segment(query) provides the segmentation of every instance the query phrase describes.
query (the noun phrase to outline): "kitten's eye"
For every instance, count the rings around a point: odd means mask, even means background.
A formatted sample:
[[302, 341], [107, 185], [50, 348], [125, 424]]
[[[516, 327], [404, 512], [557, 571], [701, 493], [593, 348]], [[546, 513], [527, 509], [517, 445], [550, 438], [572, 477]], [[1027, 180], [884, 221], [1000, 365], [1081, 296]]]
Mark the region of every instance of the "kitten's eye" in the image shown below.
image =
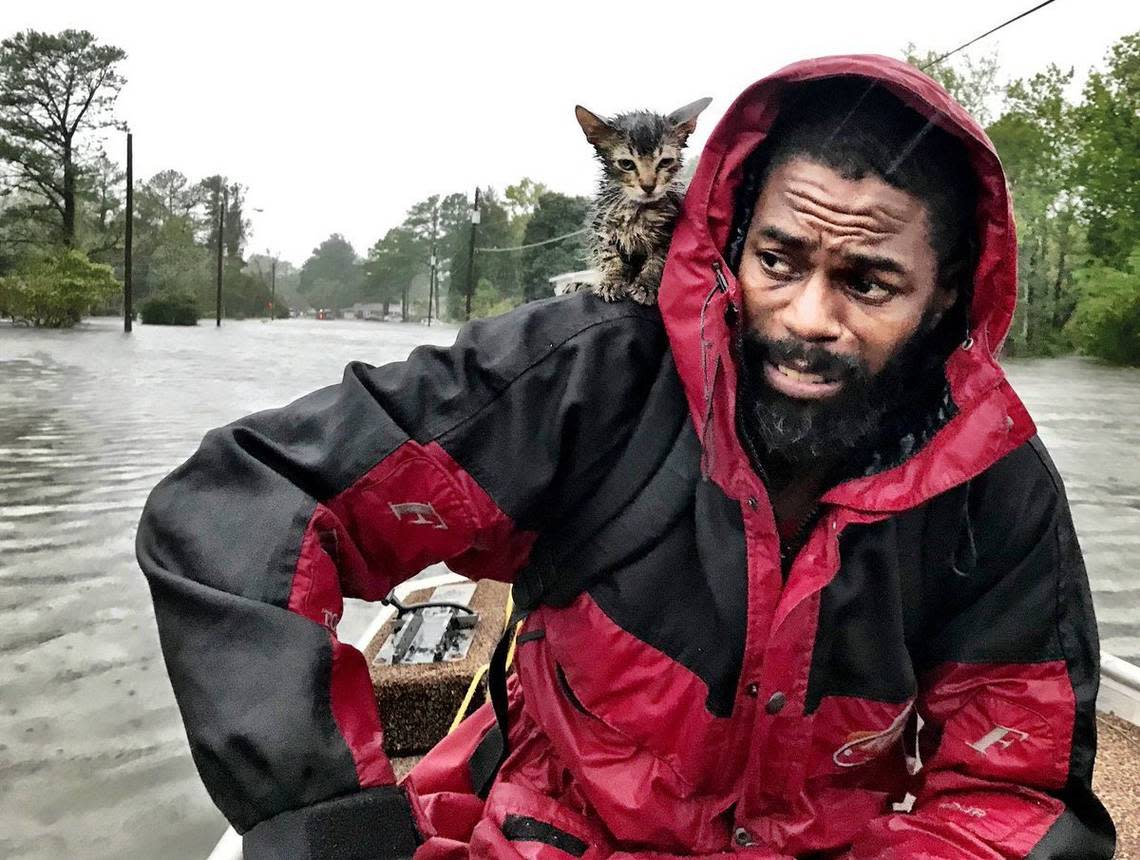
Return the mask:
[[663, 158], [658, 162], [657, 167], [659, 169], [666, 169], [672, 167], [675, 163], [675, 159], [671, 158]]
[[635, 170], [636, 166], [632, 160], [626, 159], [618, 159], [616, 163], [622, 169], [627, 171], [631, 171]]

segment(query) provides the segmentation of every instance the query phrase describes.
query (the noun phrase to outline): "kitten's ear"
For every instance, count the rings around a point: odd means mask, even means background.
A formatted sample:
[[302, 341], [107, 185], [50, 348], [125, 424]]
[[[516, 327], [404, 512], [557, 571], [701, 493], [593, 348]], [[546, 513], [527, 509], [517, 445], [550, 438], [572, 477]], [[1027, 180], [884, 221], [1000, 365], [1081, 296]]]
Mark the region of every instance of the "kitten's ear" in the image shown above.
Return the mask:
[[679, 108], [668, 115], [668, 119], [674, 126], [675, 132], [683, 145], [695, 129], [697, 117], [713, 101], [708, 96]]
[[576, 117], [589, 143], [595, 146], [600, 146], [613, 136], [614, 131], [604, 120], [578, 104], [575, 108]]

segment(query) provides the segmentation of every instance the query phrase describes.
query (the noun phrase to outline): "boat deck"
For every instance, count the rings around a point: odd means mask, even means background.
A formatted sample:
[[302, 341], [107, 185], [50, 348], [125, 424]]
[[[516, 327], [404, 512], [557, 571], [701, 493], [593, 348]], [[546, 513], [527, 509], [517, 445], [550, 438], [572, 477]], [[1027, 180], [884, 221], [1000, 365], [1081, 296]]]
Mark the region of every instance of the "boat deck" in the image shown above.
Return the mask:
[[1116, 856], [1117, 860], [1140, 860], [1140, 727], [1112, 715], [1101, 713], [1098, 717], [1098, 753], [1094, 773], [1094, 788], [1112, 816], [1117, 828], [1118, 840]]

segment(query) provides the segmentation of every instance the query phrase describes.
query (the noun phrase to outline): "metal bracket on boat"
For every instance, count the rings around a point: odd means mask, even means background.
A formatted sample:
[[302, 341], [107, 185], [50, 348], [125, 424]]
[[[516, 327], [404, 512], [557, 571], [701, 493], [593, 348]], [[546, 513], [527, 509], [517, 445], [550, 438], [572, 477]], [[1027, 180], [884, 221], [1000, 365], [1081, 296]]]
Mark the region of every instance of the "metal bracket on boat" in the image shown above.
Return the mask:
[[428, 600], [421, 604], [405, 605], [393, 599], [388, 600], [398, 613], [393, 630], [379, 650], [372, 663], [379, 665], [406, 665], [461, 661], [467, 656], [480, 616], [468, 607], [476, 588], [474, 582], [436, 587], [432, 592]]

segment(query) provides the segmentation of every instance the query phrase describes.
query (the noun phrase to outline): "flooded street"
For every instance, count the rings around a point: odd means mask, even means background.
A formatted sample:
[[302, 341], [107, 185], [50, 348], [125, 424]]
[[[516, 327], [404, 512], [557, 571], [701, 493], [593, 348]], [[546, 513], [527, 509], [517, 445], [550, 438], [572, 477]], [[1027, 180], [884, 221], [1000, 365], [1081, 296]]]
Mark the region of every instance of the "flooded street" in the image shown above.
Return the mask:
[[[453, 327], [303, 320], [203, 323], [196, 328], [138, 326], [129, 337], [114, 320], [97, 320], [69, 333], [0, 328], [0, 858], [204, 858], [226, 825], [197, 778], [162, 662], [148, 589], [134, 559], [134, 534], [146, 495], [158, 480], [195, 450], [205, 430], [253, 411], [276, 406], [337, 380], [351, 359], [378, 364], [402, 358], [418, 343], [451, 343]], [[340, 631], [349, 640], [364, 630], [349, 617]]]
[[[456, 329], [380, 323], [294, 321], [204, 323], [196, 328], [139, 327], [128, 337], [115, 320], [96, 320], [68, 333], [0, 327], [0, 854], [13, 858], [204, 858], [225, 827], [197, 778], [161, 660], [148, 591], [134, 560], [134, 532], [146, 494], [160, 478], [192, 453], [206, 430], [253, 411], [278, 405], [338, 379], [350, 359], [377, 364], [402, 358], [418, 343], [450, 343]], [[1140, 655], [1140, 370], [1107, 369], [1081, 358], [1011, 361], [1007, 368], [1064, 476], [1093, 585], [1104, 649], [1138, 663]], [[350, 641], [360, 622], [350, 619], [340, 632]]]

